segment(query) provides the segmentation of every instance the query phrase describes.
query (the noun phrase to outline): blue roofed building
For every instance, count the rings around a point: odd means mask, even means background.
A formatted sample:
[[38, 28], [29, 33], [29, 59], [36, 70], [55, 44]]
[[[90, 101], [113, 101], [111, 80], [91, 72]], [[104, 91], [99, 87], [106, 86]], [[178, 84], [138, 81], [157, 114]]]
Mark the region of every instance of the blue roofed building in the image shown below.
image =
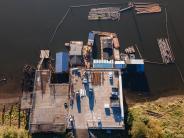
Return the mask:
[[69, 57], [68, 53], [64, 52], [59, 52], [57, 53], [56, 54], [56, 60], [55, 69], [56, 73], [58, 73], [67, 72], [69, 68], [68, 64], [69, 66], [68, 61], [69, 63]]

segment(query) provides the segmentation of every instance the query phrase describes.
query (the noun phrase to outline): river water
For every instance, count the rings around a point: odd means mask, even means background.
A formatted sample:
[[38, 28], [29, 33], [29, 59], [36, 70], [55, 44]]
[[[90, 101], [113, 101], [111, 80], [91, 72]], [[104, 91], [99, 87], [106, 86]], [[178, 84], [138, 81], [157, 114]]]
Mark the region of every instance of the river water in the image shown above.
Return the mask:
[[[69, 5], [75, 5], [107, 2], [120, 3], [125, 3], [119, 6], [126, 7], [126, 1], [124, 0], [81, 0], [79, 1], [73, 0], [0, 0], [0, 1], [0, 73], [4, 73], [12, 77], [20, 78], [21, 71], [24, 64], [31, 64], [36, 65], [39, 58], [39, 50], [42, 49], [47, 48], [49, 40], [56, 26], [67, 10]], [[120, 40], [121, 47], [122, 49], [132, 44], [137, 44], [142, 53], [145, 58], [157, 61], [161, 61], [160, 53], [155, 39], [161, 37], [166, 37], [165, 20], [165, 13], [163, 12], [159, 14], [145, 15], [138, 15], [135, 19], [131, 11], [122, 12], [120, 21], [88, 21], [87, 17], [90, 7], [83, 7], [72, 9], [63, 24], [58, 30], [52, 42], [49, 46], [54, 57], [55, 52], [66, 50], [64, 44], [66, 42], [73, 40], [83, 40], [86, 44], [87, 40], [88, 32], [92, 30], [103, 31], [108, 31], [117, 33]], [[158, 2], [167, 7], [168, 15], [168, 24], [170, 37], [173, 51], [174, 51], [177, 63], [184, 74], [184, 58], [183, 54], [184, 50], [184, 41], [183, 37], [184, 31], [184, 19], [182, 14], [184, 13], [184, 1], [180, 0], [161, 0]], [[180, 78], [179, 74], [176, 69], [175, 65], [171, 65], [165, 66], [161, 65], [145, 64], [145, 71], [149, 86], [150, 91], [158, 92], [162, 90], [175, 89], [182, 88], [183, 85]]]

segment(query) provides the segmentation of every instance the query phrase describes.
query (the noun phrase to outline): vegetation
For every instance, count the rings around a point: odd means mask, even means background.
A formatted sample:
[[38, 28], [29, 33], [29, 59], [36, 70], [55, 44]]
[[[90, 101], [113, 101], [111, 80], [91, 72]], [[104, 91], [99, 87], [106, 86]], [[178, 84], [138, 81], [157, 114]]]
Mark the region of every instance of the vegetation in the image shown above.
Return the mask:
[[28, 137], [28, 133], [27, 130], [24, 129], [26, 124], [26, 117], [24, 113], [22, 112], [20, 112], [20, 127], [18, 130], [19, 114], [18, 109], [18, 105], [7, 105], [6, 104], [5, 109], [3, 105], [0, 109], [1, 112], [0, 113], [1, 117], [0, 122], [1, 126], [0, 127], [0, 138], [26, 138]]
[[28, 138], [28, 132], [24, 129], [20, 128], [22, 129], [17, 129], [17, 127], [3, 126], [1, 126], [0, 129], [0, 138]]
[[130, 134], [132, 138], [183, 138], [184, 136], [184, 116], [183, 118], [184, 112], [184, 102], [182, 98], [175, 98], [177, 99], [167, 100], [161, 100], [142, 104], [138, 104], [134, 106], [129, 109], [128, 122], [128, 123], [131, 127], [130, 131], [129, 129], [129, 134]]

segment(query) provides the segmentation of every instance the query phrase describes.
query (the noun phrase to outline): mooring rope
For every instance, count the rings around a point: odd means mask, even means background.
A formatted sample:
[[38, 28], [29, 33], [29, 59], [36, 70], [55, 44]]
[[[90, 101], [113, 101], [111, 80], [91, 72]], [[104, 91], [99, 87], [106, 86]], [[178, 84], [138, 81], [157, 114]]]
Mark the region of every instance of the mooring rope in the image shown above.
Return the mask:
[[51, 44], [53, 40], [58, 29], [63, 23], [69, 12], [70, 12], [71, 8], [69, 7], [62, 19], [60, 20], [55, 29], [52, 35], [51, 36], [51, 40], [50, 38], [49, 44]]
[[[168, 16], [167, 9], [165, 6], [165, 19], [166, 25], [165, 23], [166, 29], [166, 31], [169, 45], [171, 52], [174, 58], [174, 60], [176, 60], [175, 57], [174, 53], [171, 47], [170, 37], [169, 33], [168, 24]], [[179, 74], [182, 81], [183, 84], [184, 82], [184, 78], [181, 70], [179, 66], [175, 61], [174, 63]]]
[[63, 23], [65, 19], [69, 13], [72, 8], [88, 7], [92, 6], [107, 5], [120, 5], [125, 3], [98, 3], [96, 4], [92, 4], [80, 5], [76, 5], [72, 6], [74, 5], [69, 6], [69, 7], [66, 12], [65, 14], [59, 22], [56, 27], [53, 33], [52, 34], [48, 44], [48, 46], [51, 44], [54, 38], [56, 33], [59, 28]]

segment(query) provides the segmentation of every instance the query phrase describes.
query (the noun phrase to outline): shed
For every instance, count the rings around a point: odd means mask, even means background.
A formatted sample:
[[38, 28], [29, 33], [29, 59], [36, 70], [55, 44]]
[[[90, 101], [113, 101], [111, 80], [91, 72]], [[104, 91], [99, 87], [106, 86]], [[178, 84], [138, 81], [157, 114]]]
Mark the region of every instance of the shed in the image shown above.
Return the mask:
[[56, 60], [55, 69], [56, 73], [59, 73], [68, 71], [68, 66], [69, 58], [68, 53], [64, 52], [59, 52], [57, 53], [56, 54]]
[[72, 55], [70, 56], [75, 55], [82, 55], [82, 51], [83, 43], [82, 41], [71, 41], [70, 44], [70, 48], [69, 55]]

